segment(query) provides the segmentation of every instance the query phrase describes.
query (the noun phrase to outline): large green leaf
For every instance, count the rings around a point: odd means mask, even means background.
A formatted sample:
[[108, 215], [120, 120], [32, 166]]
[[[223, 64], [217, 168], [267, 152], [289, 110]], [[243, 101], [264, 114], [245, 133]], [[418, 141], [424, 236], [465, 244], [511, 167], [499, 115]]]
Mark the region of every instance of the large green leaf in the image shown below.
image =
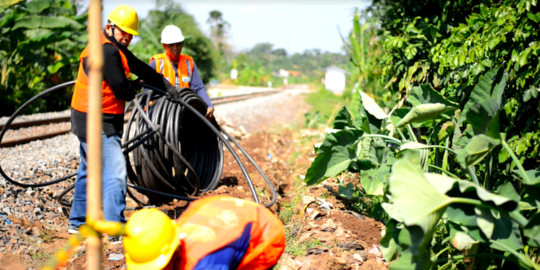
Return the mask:
[[499, 122], [499, 105], [497, 104], [497, 100], [494, 96], [494, 98], [487, 99], [474, 104], [470, 106], [465, 115], [466, 121], [472, 125], [475, 135], [481, 134], [485, 134], [493, 139], [498, 140], [500, 139]]
[[42, 48], [47, 45], [62, 41], [71, 38], [72, 33], [68, 32], [51, 32], [23, 41], [18, 44], [18, 50], [30, 50]]
[[412, 109], [402, 120], [397, 123], [396, 127], [398, 128], [414, 122], [417, 122], [433, 118], [449, 110], [455, 109], [455, 107], [446, 105], [441, 103], [436, 103], [432, 104], [421, 104], [414, 107]]
[[[469, 98], [462, 111], [462, 115], [466, 115], [469, 108], [478, 102], [490, 99], [491, 95], [491, 87], [495, 81], [498, 70], [498, 68], [489, 71], [485, 74], [475, 86], [472, 91]], [[462, 117], [459, 119], [459, 123], [463, 122], [466, 118]]]
[[429, 254], [426, 252], [419, 256], [415, 256], [410, 252], [402, 252], [399, 259], [391, 263], [390, 270], [426, 270], [431, 269], [432, 262], [431, 262]]
[[333, 128], [336, 129], [344, 129], [348, 127], [354, 128], [354, 120], [352, 116], [347, 107], [348, 106], [344, 106], [337, 114], [334, 120]]
[[536, 243], [536, 247], [540, 247], [540, 213], [535, 213], [529, 220], [523, 231], [525, 236], [529, 238]]
[[491, 203], [508, 211], [513, 211], [518, 207], [518, 203], [512, 199], [496, 194], [490, 192], [481, 187], [476, 185], [472, 182], [448, 177], [443, 175], [431, 173], [425, 173], [426, 178], [432, 186], [436, 188], [439, 193], [451, 194], [456, 197], [456, 193], [465, 195], [466, 194], [468, 198], [477, 199], [486, 202]]
[[533, 186], [527, 185], [523, 185], [522, 188], [521, 195], [522, 201], [527, 203], [535, 207], [540, 208], [540, 196], [537, 195], [540, 194], [540, 186], [537, 185]]
[[389, 189], [392, 195], [391, 202], [398, 211], [401, 219], [407, 226], [418, 225], [427, 234], [433, 230], [449, 202], [449, 198], [434, 188], [426, 178], [421, 168], [415, 165], [408, 158], [402, 158], [395, 163], [392, 169], [392, 173], [390, 177], [389, 185]]
[[433, 89], [433, 87], [429, 84], [424, 84], [416, 87], [413, 87], [411, 91], [407, 100], [414, 106], [417, 106], [421, 104], [432, 104], [439, 103], [444, 104], [448, 106], [457, 107], [458, 104], [450, 101], [443, 97], [440, 93]]
[[493, 234], [494, 226], [494, 222], [493, 217], [490, 210], [486, 208], [476, 207], [475, 208], [475, 212], [477, 215], [477, 223], [482, 232], [487, 236], [485, 237], [491, 238]]
[[357, 151], [358, 167], [361, 169], [367, 170], [379, 165], [379, 163], [375, 147], [375, 139], [370, 137], [362, 138], [360, 142], [357, 145]]
[[469, 123], [463, 133], [462, 134], [458, 126], [454, 129], [453, 142], [453, 149], [458, 152], [467, 147], [467, 146], [472, 138], [473, 138], [474, 134], [472, 126]]
[[460, 225], [472, 227], [472, 226], [476, 227], [477, 225], [476, 212], [475, 214], [474, 208], [469, 205], [465, 204], [450, 204], [447, 208], [445, 213], [448, 217], [450, 221]]
[[[521, 240], [521, 235], [518, 224], [512, 221], [508, 216], [504, 215], [500, 215], [500, 218], [494, 218], [494, 227], [493, 234], [491, 238], [492, 240], [500, 243], [508, 247], [513, 250], [518, 250], [523, 248], [523, 244]], [[503, 251], [508, 251], [498, 245], [493, 245], [492, 243], [491, 247]]]
[[362, 100], [362, 103], [366, 111], [367, 111], [373, 116], [376, 118], [381, 120], [387, 118], [387, 116], [383, 109], [375, 102], [375, 100], [365, 93], [363, 91], [359, 90], [360, 95]]
[[411, 108], [405, 107], [407, 108], [402, 108], [394, 110], [394, 111], [390, 117], [391, 121], [394, 124], [392, 125], [396, 125], [410, 112]]
[[314, 161], [308, 170], [306, 174], [305, 182], [310, 185], [322, 182], [324, 180], [329, 177], [334, 177], [349, 167], [350, 163], [356, 159], [355, 147], [363, 133], [361, 130], [344, 130], [333, 133], [327, 134], [323, 142], [318, 151], [318, 154]]
[[27, 9], [30, 13], [35, 14], [40, 12], [48, 8], [52, 7], [60, 2], [61, 1], [55, 0], [35, 0], [28, 2], [26, 5]]
[[69, 27], [76, 30], [81, 30], [85, 28], [85, 26], [76, 21], [66, 17], [53, 17], [37, 15], [32, 16], [28, 16], [23, 18], [16, 21], [12, 29], [15, 30], [21, 28], [30, 28], [28, 29], [43, 28], [51, 29], [58, 28], [65, 28]]
[[458, 250], [467, 254], [474, 248], [474, 246], [478, 244], [478, 243], [479, 242], [472, 238], [468, 235], [462, 232], [457, 232], [454, 236], [452, 240], [452, 245]]
[[501, 141], [495, 140], [488, 136], [483, 134], [481, 134], [473, 137], [469, 142], [466, 147], [459, 152], [457, 158], [460, 163], [464, 168], [475, 165], [481, 161], [494, 147], [499, 145]]
[[[540, 183], [540, 171], [538, 170], [530, 170], [526, 171], [526, 173], [528, 177], [525, 177], [521, 171], [522, 170], [517, 169], [513, 171], [515, 172], [514, 173], [521, 177], [523, 184], [528, 185], [536, 185]], [[529, 179], [529, 181], [526, 181], [526, 179]]]
[[392, 236], [392, 233], [398, 223], [395, 220], [391, 219], [386, 223], [385, 233], [383, 236], [380, 241], [381, 250], [383, 254], [384, 259], [388, 262], [392, 261], [396, 259], [398, 255], [398, 246]]
[[498, 107], [500, 108], [503, 106], [502, 101], [502, 96], [504, 92], [508, 78], [509, 74], [505, 71], [502, 76], [501, 79], [493, 88], [491, 95], [491, 97], [496, 99]]
[[0, 7], [10, 6], [18, 3], [24, 0], [0, 0]]
[[366, 194], [376, 196], [380, 196], [384, 195], [384, 193], [383, 189], [384, 185], [382, 181], [379, 179], [378, 174], [378, 170], [376, 169], [372, 169], [367, 171], [362, 171], [360, 172], [360, 176], [362, 187], [366, 193]]

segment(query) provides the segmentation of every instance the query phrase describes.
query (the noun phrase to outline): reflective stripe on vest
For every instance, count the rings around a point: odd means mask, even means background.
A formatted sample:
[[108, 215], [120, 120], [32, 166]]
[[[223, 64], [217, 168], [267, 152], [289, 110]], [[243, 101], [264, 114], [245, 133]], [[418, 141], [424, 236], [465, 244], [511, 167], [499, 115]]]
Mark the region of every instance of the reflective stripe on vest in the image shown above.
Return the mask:
[[177, 69], [176, 73], [166, 53], [154, 55], [150, 60], [150, 64], [153, 60], [155, 61], [156, 71], [164, 76], [169, 82], [177, 87], [190, 87], [190, 84], [193, 71], [194, 65], [192, 57], [185, 55], [180, 55]]
[[246, 226], [251, 223], [250, 243], [237, 269], [267, 269], [276, 264], [285, 247], [285, 229], [280, 220], [271, 212], [263, 206], [255, 203], [226, 196], [214, 196], [197, 200], [191, 204], [178, 220], [181, 241], [179, 249], [181, 261], [181, 269], [192, 270], [202, 258], [230, 244], [241, 236]]
[[[89, 100], [88, 96], [89, 78], [87, 73], [86, 75], [83, 65], [83, 59], [88, 57], [88, 45], [80, 55], [80, 63], [78, 71], [78, 75], [75, 84], [71, 105], [72, 108], [80, 112], [88, 112], [88, 106]], [[114, 93], [107, 81], [103, 80], [101, 85], [102, 97], [102, 113], [111, 114], [123, 114], [124, 112], [125, 101], [114, 96]], [[127, 59], [123, 52], [119, 50], [120, 55], [126, 78], [131, 78], [131, 73], [129, 68]], [[102, 44], [111, 43], [102, 32]]]

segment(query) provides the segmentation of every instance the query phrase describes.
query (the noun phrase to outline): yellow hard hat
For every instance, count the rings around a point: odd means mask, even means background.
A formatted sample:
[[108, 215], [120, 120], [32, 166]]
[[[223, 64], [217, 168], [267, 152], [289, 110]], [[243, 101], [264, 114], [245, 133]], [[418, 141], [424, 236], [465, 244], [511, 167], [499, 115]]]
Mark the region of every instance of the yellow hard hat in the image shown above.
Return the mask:
[[110, 21], [124, 31], [130, 34], [139, 35], [138, 30], [138, 16], [136, 12], [132, 7], [125, 5], [118, 5], [108, 16], [108, 20]]
[[128, 270], [155, 270], [163, 269], [168, 263], [180, 243], [180, 231], [175, 221], [171, 220], [166, 214], [156, 209], [143, 209], [134, 213], [130, 218], [126, 225], [126, 235], [123, 239], [125, 252], [125, 257]]

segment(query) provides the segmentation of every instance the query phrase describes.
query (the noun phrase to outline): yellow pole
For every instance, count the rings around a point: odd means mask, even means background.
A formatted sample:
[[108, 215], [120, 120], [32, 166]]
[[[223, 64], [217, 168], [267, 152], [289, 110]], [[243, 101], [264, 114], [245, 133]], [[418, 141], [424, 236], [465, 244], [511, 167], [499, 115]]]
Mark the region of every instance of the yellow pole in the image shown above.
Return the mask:
[[[102, 126], [101, 102], [102, 98], [101, 88], [103, 60], [103, 52], [101, 42], [101, 0], [91, 0], [89, 8], [89, 61], [90, 66], [89, 75], [89, 106], [87, 123], [88, 163], [87, 200], [87, 222], [102, 220], [101, 214], [102, 204], [102, 144], [101, 140]], [[89, 236], [87, 240], [88, 255], [87, 256], [88, 270], [96, 270], [101, 269], [101, 238], [94, 236]]]

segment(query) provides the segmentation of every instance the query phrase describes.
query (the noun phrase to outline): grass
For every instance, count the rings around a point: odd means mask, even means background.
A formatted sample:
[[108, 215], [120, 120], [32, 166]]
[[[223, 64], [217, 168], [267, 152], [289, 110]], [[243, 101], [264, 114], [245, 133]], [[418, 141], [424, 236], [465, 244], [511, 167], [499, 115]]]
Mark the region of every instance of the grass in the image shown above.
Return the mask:
[[40, 236], [39, 236], [43, 241], [44, 242], [49, 242], [53, 240], [54, 236], [53, 232], [50, 230], [43, 228], [42, 229], [40, 232]]
[[319, 112], [319, 116], [321, 122], [325, 124], [330, 120], [335, 117], [335, 113], [349, 102], [346, 98], [342, 96], [338, 96], [333, 93], [329, 91], [324, 89], [324, 87], [320, 87], [317, 91], [309, 94], [306, 98], [307, 103], [312, 106], [311, 112], [312, 112], [310, 116], [314, 116], [315, 112]]
[[302, 185], [302, 180], [298, 177], [294, 184], [294, 188], [296, 192], [296, 196], [292, 198], [288, 201], [281, 202], [281, 209], [279, 215], [280, 220], [286, 225], [287, 225], [293, 221], [295, 214], [299, 214], [302, 207], [301, 203], [302, 199], [302, 196], [305, 192], [307, 188], [306, 186]]
[[325, 246], [324, 244], [317, 239], [313, 239], [309, 241], [305, 241], [301, 243], [295, 244], [297, 243], [288, 243], [291, 241], [290, 239], [286, 242], [288, 242], [286, 246], [285, 252], [294, 256], [305, 256], [307, 251], [311, 248], [318, 246]]

